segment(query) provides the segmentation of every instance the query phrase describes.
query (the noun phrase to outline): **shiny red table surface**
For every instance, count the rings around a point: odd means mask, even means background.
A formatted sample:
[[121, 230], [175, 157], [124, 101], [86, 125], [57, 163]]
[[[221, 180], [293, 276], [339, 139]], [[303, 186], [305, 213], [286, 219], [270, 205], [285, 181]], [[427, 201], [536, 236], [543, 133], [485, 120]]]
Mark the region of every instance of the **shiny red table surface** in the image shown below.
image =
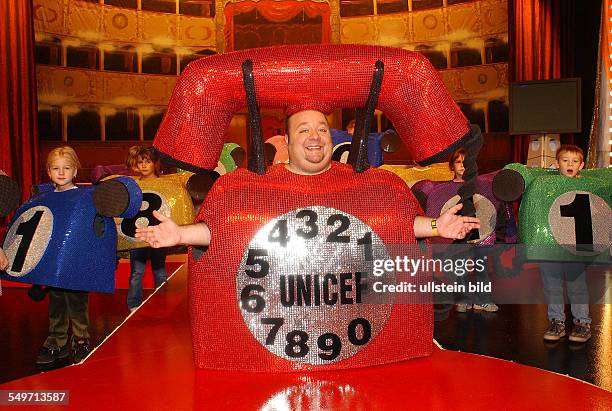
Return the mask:
[[186, 270], [182, 269], [159, 291], [107, 339], [84, 363], [0, 385], [0, 390], [70, 390], [70, 408], [77, 409], [226, 409], [367, 410], [426, 409], [438, 410], [521, 409], [590, 410], [612, 410], [612, 393], [586, 383], [550, 372], [505, 361], [476, 355], [436, 349], [430, 357], [389, 365], [349, 371], [323, 372], [291, 374], [261, 374], [194, 370], [186, 298]]

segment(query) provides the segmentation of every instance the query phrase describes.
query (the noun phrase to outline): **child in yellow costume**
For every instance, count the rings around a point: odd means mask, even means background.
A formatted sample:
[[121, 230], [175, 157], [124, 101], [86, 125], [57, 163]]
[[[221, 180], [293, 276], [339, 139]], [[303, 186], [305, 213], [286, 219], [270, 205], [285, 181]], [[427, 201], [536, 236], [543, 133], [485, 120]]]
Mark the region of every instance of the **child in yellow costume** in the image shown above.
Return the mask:
[[128, 167], [140, 174], [135, 179], [143, 191], [143, 205], [140, 212], [134, 218], [122, 220], [118, 226], [119, 242], [118, 249], [130, 249], [130, 264], [131, 268], [127, 301], [128, 309], [133, 310], [142, 303], [142, 281], [147, 259], [151, 260], [155, 288], [161, 286], [167, 279], [165, 264], [167, 249], [154, 249], [147, 247], [145, 243], [137, 242], [135, 235], [136, 228], [159, 224], [158, 220], [152, 215], [153, 210], [157, 210], [166, 215], [175, 217], [184, 222], [191, 222], [194, 218], [194, 211], [191, 199], [184, 187], [191, 173], [184, 173], [160, 176], [161, 166], [159, 158], [152, 149], [142, 146], [135, 146], [130, 149], [127, 161]]

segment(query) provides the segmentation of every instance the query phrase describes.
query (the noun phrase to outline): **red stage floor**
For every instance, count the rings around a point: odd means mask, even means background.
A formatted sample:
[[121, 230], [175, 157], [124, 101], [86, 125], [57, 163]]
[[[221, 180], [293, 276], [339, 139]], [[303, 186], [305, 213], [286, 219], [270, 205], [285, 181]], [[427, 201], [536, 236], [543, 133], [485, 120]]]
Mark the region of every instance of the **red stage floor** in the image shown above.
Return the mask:
[[115, 409], [337, 409], [379, 409], [383, 410], [410, 409], [458, 410], [505, 409], [612, 410], [612, 394], [595, 386], [550, 372], [488, 357], [437, 349], [431, 357], [389, 365], [351, 371], [285, 374], [259, 374], [203, 371], [193, 369], [187, 302], [185, 296], [186, 270], [182, 269], [144, 305], [130, 316], [84, 363], [0, 385], [0, 390], [70, 390], [70, 409], [95, 409], [111, 407]]

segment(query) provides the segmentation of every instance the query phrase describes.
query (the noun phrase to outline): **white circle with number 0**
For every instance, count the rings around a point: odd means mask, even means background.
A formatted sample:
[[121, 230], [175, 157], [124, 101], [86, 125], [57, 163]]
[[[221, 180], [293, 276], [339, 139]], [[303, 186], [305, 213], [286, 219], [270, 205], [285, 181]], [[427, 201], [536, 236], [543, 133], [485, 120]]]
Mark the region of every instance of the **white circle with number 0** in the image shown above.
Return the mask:
[[[313, 206], [294, 210], [275, 218], [258, 231], [245, 251], [237, 275], [236, 288], [238, 304], [245, 323], [257, 341], [274, 354], [285, 359], [319, 365], [336, 362], [352, 357], [372, 341], [383, 328], [391, 313], [392, 301], [389, 296], [372, 292], [372, 283], [382, 278], [373, 276], [373, 260], [390, 258], [384, 243], [372, 229], [352, 215], [329, 207]], [[395, 284], [395, 272], [385, 273], [384, 283]]]
[[[557, 197], [549, 209], [548, 223], [555, 241], [572, 254], [582, 256], [592, 256], [597, 255], [610, 248], [610, 242], [612, 213], [609, 205], [600, 197], [590, 192], [584, 191], [569, 191]], [[576, 244], [582, 244], [581, 250], [577, 248]], [[579, 237], [586, 234], [584, 239]]]
[[17, 217], [11, 226], [6, 236], [3, 248], [7, 256], [10, 265], [6, 271], [8, 275], [15, 277], [21, 277], [26, 275], [30, 272], [38, 265], [46, 250], [53, 233], [53, 222], [54, 218], [53, 214], [49, 208], [44, 206], [35, 206], [27, 210]]

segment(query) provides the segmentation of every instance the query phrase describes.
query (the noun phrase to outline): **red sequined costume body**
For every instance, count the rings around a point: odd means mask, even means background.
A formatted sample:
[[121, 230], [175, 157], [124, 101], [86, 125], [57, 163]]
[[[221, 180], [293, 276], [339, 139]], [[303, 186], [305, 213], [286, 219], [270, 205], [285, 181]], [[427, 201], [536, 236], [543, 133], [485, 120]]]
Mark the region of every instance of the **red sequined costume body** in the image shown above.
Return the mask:
[[[198, 218], [209, 225], [212, 237], [209, 250], [197, 261], [190, 252], [190, 307], [195, 363], [200, 368], [260, 371], [280, 371], [351, 368], [374, 365], [428, 355], [432, 350], [433, 317], [431, 304], [394, 305], [383, 329], [354, 355], [338, 362], [319, 365], [285, 359], [270, 352], [253, 336], [240, 312], [241, 297], [236, 293], [240, 263], [255, 233], [268, 222], [292, 210], [314, 206], [333, 208], [354, 216], [369, 226], [387, 246], [416, 244], [412, 225], [420, 207], [403, 180], [379, 169], [357, 173], [348, 166], [334, 164], [331, 170], [319, 175], [309, 176], [296, 175], [279, 166], [269, 169], [265, 175], [240, 170], [220, 178], [209, 194]], [[470, 137], [468, 122], [448, 93], [441, 78], [426, 58], [417, 53], [399, 49], [359, 45], [303, 45], [254, 49], [213, 56], [191, 63], [180, 77], [153, 145], [163, 154], [188, 169], [213, 170], [216, 166], [233, 113], [246, 106], [246, 94], [243, 82], [242, 63], [251, 59], [258, 107], [283, 108], [290, 114], [306, 109], [328, 113], [335, 108], [361, 108], [366, 104], [377, 60], [384, 62], [384, 74], [377, 106], [392, 121], [411, 158], [423, 162], [440, 161]]]
[[319, 175], [308, 176], [293, 174], [282, 165], [273, 166], [263, 177], [242, 169], [221, 177], [208, 195], [197, 220], [205, 222], [210, 228], [212, 238], [208, 251], [197, 262], [190, 256], [190, 276], [189, 283], [195, 364], [201, 368], [259, 371], [286, 371], [312, 369], [333, 369], [369, 366], [429, 355], [432, 349], [433, 327], [433, 312], [430, 304], [396, 304], [382, 332], [353, 357], [333, 364], [316, 366], [284, 359], [269, 352], [253, 337], [241, 315], [235, 291], [236, 275], [244, 252], [255, 233], [270, 220], [291, 210], [314, 205], [331, 207], [354, 215], [373, 229], [386, 245], [415, 244], [413, 227], [415, 216], [421, 211], [418, 203], [404, 182], [394, 174], [382, 170], [370, 169], [363, 173], [355, 173], [350, 166], [334, 162], [331, 169]]

